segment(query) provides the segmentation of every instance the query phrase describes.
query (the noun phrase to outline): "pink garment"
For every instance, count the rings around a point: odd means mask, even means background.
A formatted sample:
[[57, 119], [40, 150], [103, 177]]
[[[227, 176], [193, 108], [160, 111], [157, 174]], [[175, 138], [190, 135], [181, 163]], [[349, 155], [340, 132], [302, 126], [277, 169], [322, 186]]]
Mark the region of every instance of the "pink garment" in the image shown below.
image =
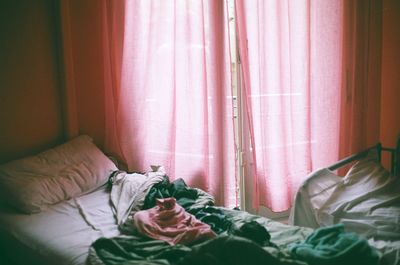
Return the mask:
[[186, 212], [181, 206], [177, 204], [175, 198], [171, 198], [161, 199], [157, 199], [157, 205], [151, 209], [140, 211], [135, 214], [133, 219], [134, 225], [138, 232], [151, 238], [166, 241], [172, 245], [179, 244], [187, 244], [200, 239], [214, 238], [217, 235], [211, 230], [210, 226], [198, 220], [192, 215]]

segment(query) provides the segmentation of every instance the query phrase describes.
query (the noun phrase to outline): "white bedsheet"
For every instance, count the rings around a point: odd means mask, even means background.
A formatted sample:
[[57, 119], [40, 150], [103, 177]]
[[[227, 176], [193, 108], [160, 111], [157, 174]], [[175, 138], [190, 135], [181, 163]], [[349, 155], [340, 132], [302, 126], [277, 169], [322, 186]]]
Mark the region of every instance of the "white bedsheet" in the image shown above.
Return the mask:
[[80, 265], [84, 264], [86, 259], [89, 248], [92, 242], [98, 238], [103, 236], [108, 237], [119, 235], [118, 228], [109, 203], [109, 194], [103, 187], [96, 191], [49, 207], [49, 209], [40, 213], [29, 215], [16, 213], [13, 209], [3, 206], [0, 207], [0, 239], [2, 251], [6, 253], [7, 257], [18, 264], [33, 264]]
[[313, 172], [303, 184], [297, 193], [288, 224], [315, 228], [340, 223], [344, 223], [346, 232], [354, 232], [368, 238], [370, 244], [379, 250], [382, 256], [381, 264], [400, 265], [400, 178], [392, 175], [379, 166], [367, 166], [368, 160], [357, 165], [343, 178], [339, 177], [327, 169], [323, 169]]

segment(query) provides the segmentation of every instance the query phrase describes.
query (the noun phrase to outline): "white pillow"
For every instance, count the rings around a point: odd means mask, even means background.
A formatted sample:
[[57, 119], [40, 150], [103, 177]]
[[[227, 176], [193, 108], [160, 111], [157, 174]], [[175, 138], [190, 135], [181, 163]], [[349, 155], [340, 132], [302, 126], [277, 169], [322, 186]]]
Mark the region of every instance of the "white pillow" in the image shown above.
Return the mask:
[[110, 174], [117, 169], [114, 163], [98, 149], [89, 136], [82, 135], [56, 147], [43, 152], [36, 155], [7, 163], [0, 166], [0, 196], [8, 203], [25, 213], [38, 213], [48, 205], [57, 203], [64, 200], [77, 196], [94, 189], [106, 183]]

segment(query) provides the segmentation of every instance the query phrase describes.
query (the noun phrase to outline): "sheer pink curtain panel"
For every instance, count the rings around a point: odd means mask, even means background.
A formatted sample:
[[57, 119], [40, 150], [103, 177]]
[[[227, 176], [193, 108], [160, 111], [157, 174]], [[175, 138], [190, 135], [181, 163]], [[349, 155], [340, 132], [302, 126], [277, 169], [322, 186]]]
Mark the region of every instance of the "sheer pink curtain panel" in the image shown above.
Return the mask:
[[[144, 171], [149, 169], [151, 165], [163, 165], [171, 180], [182, 177], [189, 185], [200, 188], [214, 195], [218, 204], [230, 206], [237, 203], [235, 160], [234, 126], [233, 117], [227, 8], [225, 1], [213, 1], [181, 0], [179, 1], [126, 1], [124, 8], [124, 28], [121, 48], [114, 45], [114, 36], [105, 34], [105, 48], [111, 49], [109, 68], [105, 68], [105, 74], [109, 73], [105, 93], [106, 118], [105, 123], [105, 150], [115, 154], [125, 162], [130, 171]], [[122, 34], [114, 27], [104, 29], [113, 34]], [[119, 22], [111, 19], [112, 25]], [[121, 58], [120, 69], [118, 62], [119, 58]], [[122, 50], [121, 54], [114, 52]]]
[[254, 190], [251, 199], [254, 208], [264, 206], [276, 212], [287, 210], [290, 206], [299, 185], [311, 171], [336, 161], [338, 157], [339, 113], [342, 60], [342, 24], [343, 9], [341, 1], [331, 0], [322, 1], [256, 0], [245, 1], [237, 0], [236, 5], [237, 28], [242, 66], [246, 112], [250, 134], [250, 146], [246, 153], [248, 162], [247, 177], [252, 177]]

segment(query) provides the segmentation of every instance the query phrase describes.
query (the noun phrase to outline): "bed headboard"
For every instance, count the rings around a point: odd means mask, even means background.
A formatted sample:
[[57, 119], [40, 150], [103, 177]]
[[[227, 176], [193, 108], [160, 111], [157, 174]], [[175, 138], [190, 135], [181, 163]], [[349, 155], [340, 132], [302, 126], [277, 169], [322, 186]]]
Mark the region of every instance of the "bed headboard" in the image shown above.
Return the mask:
[[383, 147], [381, 149], [382, 151], [386, 151], [391, 153], [391, 172], [396, 176], [400, 176], [400, 134], [397, 139], [396, 147], [395, 148], [391, 148]]
[[397, 140], [396, 147], [390, 148], [392, 147], [384, 147], [379, 143], [360, 152], [353, 155], [347, 157], [328, 167], [329, 170], [336, 170], [343, 166], [347, 165], [347, 164], [360, 159], [366, 156], [370, 150], [375, 149], [378, 151], [379, 158], [379, 162], [381, 160], [381, 156], [382, 152], [389, 152], [391, 156], [391, 170], [390, 168], [391, 173], [395, 175], [396, 176], [400, 176], [400, 134], [397, 138]]

